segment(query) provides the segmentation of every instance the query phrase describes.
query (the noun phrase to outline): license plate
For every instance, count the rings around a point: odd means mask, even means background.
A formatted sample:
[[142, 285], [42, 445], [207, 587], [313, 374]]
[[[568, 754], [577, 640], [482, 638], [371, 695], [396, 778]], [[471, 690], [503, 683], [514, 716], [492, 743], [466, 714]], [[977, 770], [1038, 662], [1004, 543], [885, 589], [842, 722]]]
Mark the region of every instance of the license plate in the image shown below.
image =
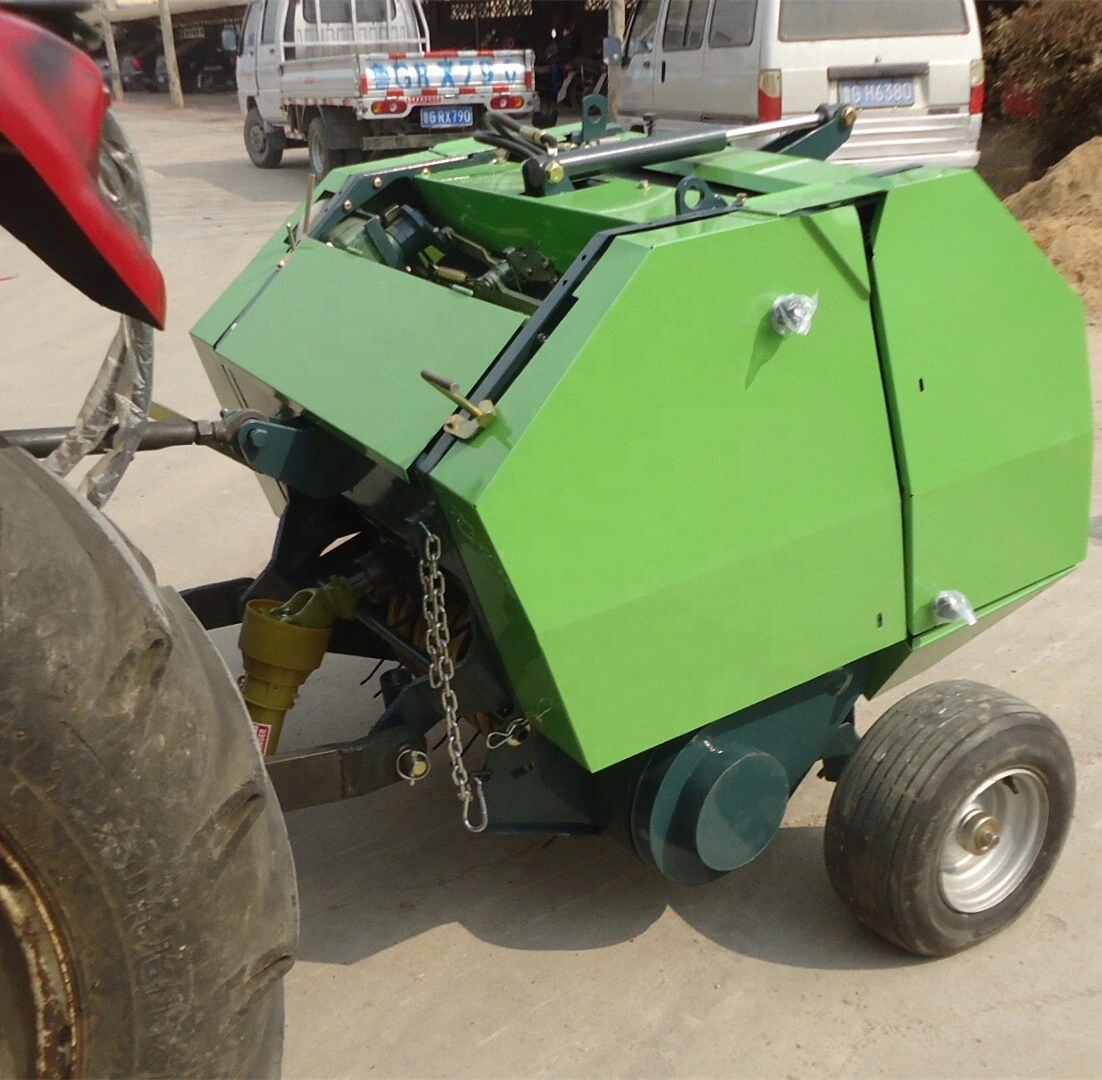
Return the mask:
[[426, 129], [435, 128], [447, 128], [468, 127], [473, 125], [473, 106], [438, 108], [421, 107], [421, 126]]
[[902, 107], [915, 105], [914, 80], [908, 77], [900, 79], [879, 79], [843, 81], [839, 83], [839, 102], [861, 108]]

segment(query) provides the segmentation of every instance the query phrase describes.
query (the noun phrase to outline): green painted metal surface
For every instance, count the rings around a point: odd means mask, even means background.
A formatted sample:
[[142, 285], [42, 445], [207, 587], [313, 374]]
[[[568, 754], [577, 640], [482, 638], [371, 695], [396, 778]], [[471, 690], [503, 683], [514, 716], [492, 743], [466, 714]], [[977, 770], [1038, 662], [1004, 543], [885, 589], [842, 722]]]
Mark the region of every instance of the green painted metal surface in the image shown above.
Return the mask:
[[[564, 323], [566, 369], [476, 501], [477, 512], [528, 619], [566, 712], [549, 720], [569, 726], [589, 768], [599, 769], [904, 637], [899, 493], [875, 345], [857, 214], [847, 207], [816, 218], [764, 221], [735, 214], [711, 231], [687, 224], [614, 241], [632, 276], [599, 283], [585, 331], [577, 308]], [[820, 309], [810, 336], [781, 339], [768, 316], [778, 294], [819, 293]], [[435, 478], [472, 496], [470, 477], [446, 459]], [[505, 396], [501, 411], [512, 429], [513, 396], [523, 379]], [[542, 365], [558, 330], [525, 372]], [[480, 449], [463, 447], [457, 456], [471, 459]]]
[[[226, 359], [247, 372], [262, 376], [273, 388], [364, 450], [369, 456], [403, 475], [455, 407], [419, 377], [422, 368], [432, 367], [465, 386], [472, 384], [524, 321], [521, 315], [424, 281], [308, 239], [301, 244], [253, 302], [246, 316], [221, 338], [217, 350]], [[311, 296], [325, 297], [317, 322], [287, 316]]]
[[956, 650], [1018, 610], [1024, 605], [1070, 573], [1075, 568], [1068, 568], [1036, 583], [1031, 584], [977, 610], [977, 622], [971, 626], [962, 622], [938, 626], [917, 636], [910, 637], [870, 659], [864, 692], [871, 698], [922, 674]]
[[[304, 207], [300, 207], [291, 214], [235, 280], [217, 299], [192, 328], [192, 337], [213, 346], [230, 325], [246, 308], [272, 275], [279, 260], [287, 254], [289, 231], [297, 228], [302, 219]], [[472, 139], [463, 139], [405, 156], [387, 159], [385, 168], [390, 169], [431, 162], [459, 153], [472, 153], [483, 148]], [[364, 171], [365, 166], [357, 165], [335, 170], [326, 175], [316, 187], [315, 202], [318, 207], [339, 190], [348, 178]]]
[[1082, 303], [977, 175], [963, 173], [932, 181], [911, 183], [889, 191], [876, 227], [874, 265], [886, 377], [898, 438], [908, 552], [909, 631], [917, 635], [935, 626], [929, 603], [941, 589], [961, 590], [976, 609], [1073, 565], [1086, 555], [1093, 428]]
[[[561, 309], [561, 316], [498, 402], [498, 416], [487, 430], [450, 448], [429, 475], [521, 709], [562, 749], [592, 770], [603, 769], [869, 656], [872, 688], [967, 639], [969, 631], [933, 626], [928, 603], [941, 588], [964, 591], [986, 624], [1082, 558], [1086, 545], [1091, 421], [1081, 306], [1033, 244], [973, 175], [920, 170], [883, 178], [825, 163], [733, 150], [594, 181], [544, 199], [526, 196], [517, 165], [461, 164], [450, 172], [413, 177], [414, 200], [433, 220], [493, 249], [536, 246], [565, 271], [597, 231], [659, 221], [658, 227], [613, 239]], [[453, 408], [418, 376], [432, 366], [471, 392], [525, 322], [523, 315], [311, 240], [289, 255], [283, 228], [197, 326], [194, 335], [225, 405], [295, 404], [399, 476], [405, 476]], [[690, 175], [706, 180], [726, 199], [747, 194], [743, 210], [710, 219], [672, 221], [676, 179]], [[818, 295], [819, 309], [808, 337], [778, 337], [768, 318], [775, 297], [791, 291]], [[828, 735], [816, 721], [763, 748], [783, 762], [813, 760]], [[413, 163], [483, 149], [465, 139], [403, 160]], [[327, 191], [336, 191], [363, 166], [329, 175]]]

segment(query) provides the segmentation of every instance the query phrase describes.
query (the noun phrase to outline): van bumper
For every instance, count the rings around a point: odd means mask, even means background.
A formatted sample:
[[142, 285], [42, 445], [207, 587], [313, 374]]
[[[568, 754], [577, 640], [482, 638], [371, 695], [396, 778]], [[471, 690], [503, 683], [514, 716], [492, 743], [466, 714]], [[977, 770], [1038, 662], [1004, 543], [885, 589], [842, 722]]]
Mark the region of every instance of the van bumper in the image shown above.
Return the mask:
[[[978, 144], [982, 118], [962, 113], [945, 115], [877, 115], [869, 109], [858, 120], [847, 142], [830, 160], [835, 162], [877, 170], [924, 165], [969, 169], [975, 167], [979, 160]], [[691, 130], [722, 123], [732, 125], [757, 123], [755, 118], [733, 117], [716, 118], [707, 123], [659, 117], [654, 120], [654, 128], [657, 133]], [[629, 130], [644, 131], [645, 125], [643, 116], [622, 113], [616, 123]], [[768, 139], [748, 138], [735, 144], [743, 149], [757, 149]]]
[[860, 114], [848, 140], [830, 160], [877, 169], [884, 169], [912, 165], [930, 165], [973, 169], [979, 161], [978, 145], [983, 117], [962, 112], [939, 115], [902, 113], [891, 110], [878, 111], [869, 109]]
[[937, 153], [906, 154], [877, 156], [866, 154], [854, 156], [846, 156], [844, 149], [829, 159], [836, 163], [858, 166], [877, 172], [899, 168], [923, 166], [932, 166], [967, 169], [976, 168], [980, 157], [978, 148], [965, 148]]

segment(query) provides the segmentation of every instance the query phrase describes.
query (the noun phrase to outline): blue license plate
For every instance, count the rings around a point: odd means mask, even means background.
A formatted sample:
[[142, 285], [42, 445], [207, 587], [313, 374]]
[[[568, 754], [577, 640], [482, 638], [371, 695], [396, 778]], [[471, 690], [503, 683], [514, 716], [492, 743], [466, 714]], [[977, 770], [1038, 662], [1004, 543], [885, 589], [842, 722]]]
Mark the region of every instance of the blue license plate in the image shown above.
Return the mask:
[[880, 79], [839, 81], [839, 102], [862, 108], [878, 108], [911, 106], [915, 104], [914, 83], [910, 77], [899, 79]]
[[473, 107], [421, 107], [421, 126], [427, 129], [468, 127], [473, 125]]

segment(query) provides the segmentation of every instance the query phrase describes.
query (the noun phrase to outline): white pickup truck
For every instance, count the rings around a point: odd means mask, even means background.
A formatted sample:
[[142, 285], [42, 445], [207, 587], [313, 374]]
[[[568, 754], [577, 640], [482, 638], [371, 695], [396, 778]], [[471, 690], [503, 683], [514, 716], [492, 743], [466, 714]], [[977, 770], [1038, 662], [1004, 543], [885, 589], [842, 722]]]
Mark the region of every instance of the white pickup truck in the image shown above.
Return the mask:
[[236, 78], [248, 155], [259, 168], [277, 168], [286, 147], [307, 146], [311, 170], [319, 177], [335, 167], [385, 154], [429, 146], [461, 129], [476, 127], [487, 109], [524, 117], [533, 111], [535, 99], [534, 54], [529, 50], [431, 50], [427, 24], [420, 0], [254, 0], [248, 6], [239, 37]]

